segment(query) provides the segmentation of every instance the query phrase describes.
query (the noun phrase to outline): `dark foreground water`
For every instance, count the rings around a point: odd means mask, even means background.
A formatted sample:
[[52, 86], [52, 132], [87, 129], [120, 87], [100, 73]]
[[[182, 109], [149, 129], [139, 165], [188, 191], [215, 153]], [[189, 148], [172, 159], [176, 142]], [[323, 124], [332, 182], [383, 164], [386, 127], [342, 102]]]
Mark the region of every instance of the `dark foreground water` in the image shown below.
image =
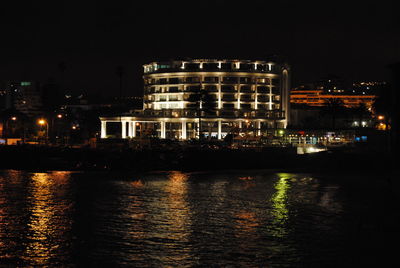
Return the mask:
[[45, 173], [31, 173], [19, 171], [0, 171], [0, 266], [90, 266], [112, 267], [119, 266], [142, 267], [312, 267], [363, 267], [368, 266], [387, 267], [397, 259], [397, 243], [399, 223], [397, 219], [398, 207], [395, 194], [391, 191], [390, 183], [376, 175], [329, 175], [278, 173], [267, 171], [239, 171], [203, 173], [190, 173], [174, 172], [137, 175], [120, 174], [55, 172]]

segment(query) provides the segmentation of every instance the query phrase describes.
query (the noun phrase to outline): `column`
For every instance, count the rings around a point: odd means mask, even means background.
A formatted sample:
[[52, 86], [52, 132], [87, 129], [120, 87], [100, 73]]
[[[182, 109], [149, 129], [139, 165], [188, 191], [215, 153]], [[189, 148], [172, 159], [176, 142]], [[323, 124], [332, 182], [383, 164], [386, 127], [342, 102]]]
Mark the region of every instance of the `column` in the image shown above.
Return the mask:
[[269, 78], [270, 82], [269, 87], [269, 110], [272, 110], [272, 80], [273, 79]]
[[161, 138], [164, 139], [166, 138], [166, 132], [165, 125], [165, 121], [161, 121], [160, 123], [161, 125], [160, 129], [161, 127]]
[[186, 140], [187, 138], [186, 122], [186, 120], [182, 121], [182, 129], [181, 127], [182, 131], [182, 135], [181, 135], [183, 140]]
[[237, 102], [237, 109], [240, 109], [240, 98], [241, 100], [240, 91], [240, 80], [237, 85], [236, 83], [237, 91], [236, 91], [237, 93], [237, 97], [238, 95]]
[[106, 138], [107, 135], [106, 130], [106, 123], [108, 122], [104, 121], [101, 121], [101, 138]]
[[133, 138], [136, 137], [136, 121], [131, 122], [132, 124], [132, 133], [131, 133]]
[[219, 76], [218, 79], [218, 109], [221, 109], [223, 107], [222, 102], [221, 84], [222, 80], [222, 76]]
[[252, 85], [253, 88], [254, 86], [255, 91], [254, 89], [255, 95], [255, 105], [254, 107], [256, 111], [258, 108], [258, 94], [257, 85]]
[[239, 129], [242, 129], [242, 121], [240, 119], [239, 124]]
[[124, 140], [126, 137], [126, 121], [121, 121], [121, 127], [122, 125], [121, 130], [121, 134], [122, 134], [121, 136]]
[[282, 106], [280, 109], [285, 115], [285, 119], [283, 122], [283, 126], [285, 129], [290, 122], [290, 110], [289, 112], [290, 104], [290, 99], [289, 95], [290, 95], [289, 91], [290, 85], [290, 79], [289, 74], [287, 69], [284, 69], [282, 73], [282, 77], [281, 96], [281, 100], [280, 102]]
[[132, 122], [128, 122], [128, 137], [132, 137]]
[[221, 139], [222, 125], [222, 121], [220, 120], [218, 120], [218, 128], [217, 137], [219, 141]]
[[261, 121], [256, 121], [257, 127], [257, 136], [261, 136]]

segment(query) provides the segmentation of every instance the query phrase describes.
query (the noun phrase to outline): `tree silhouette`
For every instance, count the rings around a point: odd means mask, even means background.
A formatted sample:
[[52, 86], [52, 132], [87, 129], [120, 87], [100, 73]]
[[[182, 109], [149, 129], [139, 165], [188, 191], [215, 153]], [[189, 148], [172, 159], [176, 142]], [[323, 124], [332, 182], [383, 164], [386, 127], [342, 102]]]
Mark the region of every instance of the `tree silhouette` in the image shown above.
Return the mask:
[[60, 75], [59, 82], [61, 90], [64, 91], [66, 87], [65, 86], [65, 72], [67, 68], [67, 64], [63, 61], [62, 61], [58, 63], [57, 68], [58, 71]]
[[378, 91], [377, 97], [374, 102], [373, 105], [373, 109], [375, 113], [379, 115], [383, 115], [385, 119], [385, 122], [386, 126], [389, 126], [391, 122], [391, 117], [390, 115], [392, 114], [391, 109], [391, 102], [392, 100], [390, 86], [386, 84], [385, 85], [380, 87]]
[[21, 137], [25, 138], [26, 134], [27, 134], [26, 131], [30, 121], [28, 116], [14, 108], [10, 108], [0, 112], [0, 119], [2, 123], [3, 127], [2, 136], [5, 137]]
[[323, 113], [328, 114], [331, 118], [331, 127], [332, 129], [336, 129], [336, 123], [337, 117], [339, 114], [343, 109], [344, 105], [342, 100], [337, 98], [330, 98], [327, 102], [325, 108], [324, 107]]
[[354, 111], [358, 118], [360, 128], [362, 126], [362, 122], [364, 118], [369, 117], [371, 113], [370, 112], [366, 106], [365, 103], [361, 103], [359, 106], [354, 109]]
[[116, 69], [116, 73], [119, 79], [119, 87], [120, 99], [122, 99], [122, 79], [124, 75], [125, 71], [124, 73], [124, 67], [122, 66], [117, 66]]
[[[122, 66], [117, 66], [116, 69], [116, 73], [119, 78], [119, 94], [121, 110], [121, 112], [123, 108], [122, 91], [122, 80], [124, 73], [124, 67]], [[120, 112], [119, 120], [120, 122], [122, 121], [121, 114]]]
[[206, 117], [210, 116], [214, 108], [214, 99], [210, 93], [206, 90], [201, 88], [201, 86], [199, 86], [194, 93], [190, 94], [189, 101], [194, 102], [196, 102], [197, 116], [198, 114], [199, 124], [199, 137], [202, 138], [202, 129], [201, 125], [202, 123], [201, 121], [203, 116]]

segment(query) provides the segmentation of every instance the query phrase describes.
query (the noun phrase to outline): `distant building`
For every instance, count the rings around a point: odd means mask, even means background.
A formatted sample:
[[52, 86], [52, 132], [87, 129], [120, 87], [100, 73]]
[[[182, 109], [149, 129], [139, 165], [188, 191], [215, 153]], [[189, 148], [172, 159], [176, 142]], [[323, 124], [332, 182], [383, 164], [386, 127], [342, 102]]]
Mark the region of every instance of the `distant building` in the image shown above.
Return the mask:
[[[347, 86], [341, 79], [333, 79], [322, 80], [318, 82], [300, 86], [291, 90], [290, 97], [290, 101], [292, 105], [291, 113], [292, 122], [292, 126], [309, 128], [332, 127], [331, 117], [334, 110], [336, 110], [334, 117], [336, 122], [333, 124], [339, 128], [370, 127], [374, 125], [374, 121], [372, 115], [373, 109], [373, 105], [377, 98], [378, 93], [385, 88], [386, 82], [376, 82], [372, 81], [362, 82], [357, 82]], [[368, 111], [359, 108], [364, 105]]]
[[5, 110], [6, 108], [6, 104], [7, 94], [6, 85], [0, 82], [0, 110]]
[[112, 117], [101, 117], [101, 138], [107, 137], [107, 123], [117, 122], [122, 124], [121, 138], [134, 137], [150, 128], [160, 138], [188, 139], [197, 138], [201, 135], [210, 136], [221, 139], [234, 129], [252, 131], [260, 137], [267, 128], [285, 128], [289, 121], [289, 68], [285, 65], [270, 61], [196, 59], [164, 62], [155, 62], [144, 65], [144, 99], [143, 110], [137, 110], [129, 114]]
[[361, 104], [365, 104], [369, 109], [371, 108], [380, 91], [382, 91], [386, 86], [386, 82], [370, 81], [362, 81], [351, 83], [347, 83], [342, 79], [335, 76], [330, 76], [330, 77], [314, 82], [302, 85], [292, 89], [290, 95], [290, 103], [301, 104], [312, 106], [325, 106], [335, 100], [342, 103], [344, 107], [351, 108], [357, 107]]
[[299, 90], [292, 90], [290, 96], [290, 102], [296, 104], [302, 104], [312, 106], [317, 106], [321, 107], [327, 105], [334, 100], [340, 101], [345, 107], [350, 108], [354, 108], [360, 106], [360, 104], [364, 104], [369, 110], [371, 108], [376, 97], [375, 95], [368, 95], [362, 94], [364, 95], [348, 94], [347, 95], [341, 94], [342, 95], [336, 94], [327, 94], [321, 90], [303, 90], [297, 89]]
[[4, 84], [1, 93], [4, 103], [3, 109], [14, 109], [30, 117], [33, 117], [42, 114], [42, 94], [41, 89], [39, 83], [34, 82], [30, 81], [21, 81], [19, 82], [8, 82]]
[[345, 129], [362, 128], [366, 128], [374, 126], [374, 120], [368, 112], [364, 113], [360, 113], [356, 111], [349, 111], [344, 107], [337, 109], [325, 109], [321, 107], [316, 106], [304, 105], [292, 105], [290, 112], [291, 112], [291, 127], [299, 129]]
[[342, 79], [336, 76], [331, 75], [318, 81], [311, 84], [312, 88], [313, 89], [322, 91], [325, 94], [335, 95], [338, 94], [345, 94], [350, 93], [349, 90], [349, 86], [347, 86], [345, 81]]
[[386, 82], [382, 81], [359, 81], [361, 82], [357, 82], [353, 83], [351, 92], [352, 94], [361, 95], [378, 95], [378, 94], [387, 84]]

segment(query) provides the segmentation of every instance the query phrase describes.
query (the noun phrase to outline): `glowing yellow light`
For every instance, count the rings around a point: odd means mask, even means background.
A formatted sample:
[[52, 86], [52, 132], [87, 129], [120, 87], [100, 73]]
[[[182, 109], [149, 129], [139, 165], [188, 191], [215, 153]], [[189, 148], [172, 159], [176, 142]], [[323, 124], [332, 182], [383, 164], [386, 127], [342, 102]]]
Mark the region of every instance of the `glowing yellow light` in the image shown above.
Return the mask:
[[13, 116], [15, 117], [11, 117], [11, 120], [16, 121], [17, 119], [17, 117]]
[[72, 129], [75, 130], [76, 128], [76, 126], [72, 126]]
[[58, 114], [57, 117], [58, 118], [62, 118], [63, 117], [62, 114]]
[[383, 120], [384, 118], [384, 116], [383, 115], [379, 115], [378, 118], [379, 120]]
[[43, 119], [39, 119], [38, 122], [39, 125], [45, 125], [46, 123], [47, 122]]
[[141, 124], [138, 122], [137, 121], [136, 126], [139, 126]]

